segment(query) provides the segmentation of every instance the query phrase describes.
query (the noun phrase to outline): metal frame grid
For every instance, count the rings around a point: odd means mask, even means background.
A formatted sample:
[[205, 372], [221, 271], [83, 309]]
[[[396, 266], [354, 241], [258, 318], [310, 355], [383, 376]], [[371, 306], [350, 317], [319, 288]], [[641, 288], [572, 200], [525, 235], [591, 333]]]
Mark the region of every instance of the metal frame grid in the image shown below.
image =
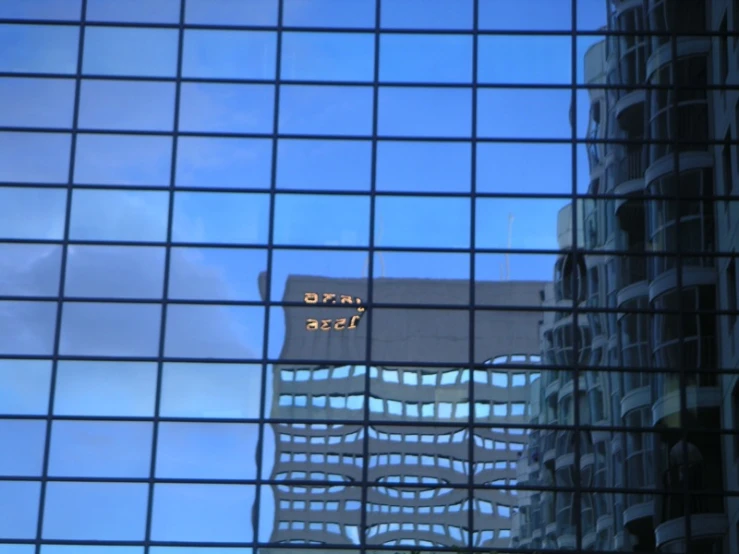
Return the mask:
[[[374, 29], [364, 29], [305, 27], [291, 27], [283, 24], [283, 1], [279, 1], [277, 27], [245, 26], [192, 25], [185, 23], [185, 0], [181, 1], [179, 23], [175, 25], [120, 23], [113, 24], [120, 27], [170, 28], [178, 30], [177, 75], [172, 79], [156, 78], [157, 81], [171, 81], [175, 83], [175, 118], [172, 132], [114, 131], [118, 134], [164, 136], [174, 136], [170, 172], [170, 182], [168, 187], [126, 187], [126, 190], [166, 191], [169, 197], [167, 235], [166, 243], [151, 242], [97, 241], [71, 241], [70, 236], [72, 193], [78, 186], [74, 184], [75, 155], [77, 138], [80, 133], [104, 134], [108, 131], [79, 128], [80, 91], [82, 79], [125, 79], [117, 76], [83, 74], [82, 67], [85, 35], [84, 30], [89, 27], [114, 25], [110, 23], [86, 21], [84, 15], [79, 22], [60, 21], [0, 20], [0, 24], [22, 24], [79, 26], [80, 32], [77, 56], [77, 70], [74, 76], [75, 87], [73, 127], [67, 131], [71, 133], [71, 156], [67, 183], [60, 185], [50, 183], [33, 185], [65, 189], [67, 198], [64, 237], [60, 240], [3, 239], [3, 243], [31, 244], [35, 243], [58, 244], [62, 246], [61, 274], [58, 293], [52, 370], [48, 412], [46, 416], [18, 416], [11, 414], [2, 414], [5, 419], [43, 419], [47, 420], [46, 439], [41, 486], [36, 544], [36, 553], [41, 554], [41, 546], [47, 544], [100, 544], [96, 541], [72, 541], [42, 540], [44, 505], [46, 486], [49, 481], [146, 482], [149, 486], [145, 541], [141, 542], [111, 541], [105, 544], [144, 545], [148, 554], [151, 546], [179, 545], [179, 543], [154, 542], [151, 538], [151, 527], [154, 487], [155, 482], [200, 483], [219, 483], [213, 480], [185, 479], [155, 479], [158, 423], [168, 421], [222, 421], [217, 419], [199, 418], [195, 419], [163, 417], [159, 415], [163, 365], [168, 360], [164, 354], [167, 306], [173, 304], [212, 304], [208, 301], [172, 300], [168, 299], [168, 285], [169, 261], [172, 245], [172, 222], [175, 191], [202, 191], [202, 188], [175, 186], [175, 179], [178, 137], [195, 136], [254, 138], [267, 138], [272, 140], [271, 180], [269, 191], [269, 234], [268, 243], [264, 245], [241, 245], [208, 243], [208, 246], [223, 248], [261, 248], [267, 251], [267, 274], [271, 275], [274, 251], [282, 249], [303, 250], [313, 250], [317, 247], [274, 244], [275, 200], [278, 193], [287, 192], [291, 194], [327, 194], [324, 190], [286, 190], [277, 188], [277, 149], [278, 139], [290, 138], [311, 139], [369, 140], [372, 146], [371, 184], [369, 192], [345, 191], [331, 191], [332, 194], [369, 196], [370, 225], [368, 247], [330, 247], [337, 251], [359, 251], [368, 253], [368, 275], [374, 275], [374, 256], [376, 252], [406, 251], [406, 248], [380, 247], [375, 246], [375, 217], [377, 196], [425, 196], [470, 198], [471, 220], [470, 249], [428, 248], [418, 248], [413, 251], [425, 252], [470, 253], [470, 279], [475, 280], [475, 254], [491, 253], [548, 254], [560, 254], [560, 251], [525, 249], [480, 248], [476, 246], [476, 200], [482, 198], [528, 198], [567, 199], [572, 201], [573, 253], [577, 255], [602, 255], [604, 251], [590, 251], [577, 243], [578, 214], [578, 200], [592, 199], [597, 201], [624, 198], [613, 194], [594, 195], [579, 193], [577, 173], [578, 145], [595, 143], [620, 144], [629, 144], [635, 141], [611, 139], [593, 139], [579, 137], [577, 129], [577, 91], [592, 89], [607, 90], [612, 87], [607, 84], [591, 85], [579, 83], [577, 79], [577, 69], [580, 63], [580, 54], [577, 49], [577, 38], [581, 36], [622, 36], [631, 34], [613, 30], [603, 31], [587, 31], [578, 29], [578, 0], [571, 0], [572, 27], [570, 31], [503, 31], [481, 30], [478, 25], [479, 0], [474, 0], [474, 27], [466, 31], [449, 31], [434, 29], [390, 29], [380, 28], [382, 1], [376, 1], [375, 16], [376, 24]], [[164, 289], [160, 303], [164, 306], [161, 317], [158, 355], [154, 359], [130, 358], [137, 361], [153, 361], [157, 363], [156, 406], [153, 418], [138, 418], [144, 421], [154, 421], [151, 465], [149, 478], [145, 480], [109, 478], [52, 478], [48, 476], [51, 435], [51, 424], [53, 420], [74, 420], [136, 421], [135, 417], [103, 417], [53, 416], [53, 408], [58, 362], [66, 359], [125, 360], [127, 358], [98, 356], [91, 358], [83, 356], [67, 356], [60, 354], [61, 326], [62, 311], [66, 303], [81, 301], [100, 301], [115, 303], [134, 303], [138, 300], [114, 298], [72, 298], [64, 295], [64, 286], [67, 255], [69, 244], [110, 245], [165, 246]], [[469, 193], [379, 192], [376, 187], [377, 173], [377, 148], [379, 141], [385, 139], [396, 141], [439, 142], [470, 142], [474, 145], [487, 142], [499, 142], [568, 144], [572, 146], [572, 190], [570, 194], [530, 194], [486, 193], [478, 191], [475, 170], [471, 176], [471, 189]], [[572, 136], [568, 139], [525, 139], [487, 138], [478, 136], [477, 123], [477, 101], [478, 91], [485, 88], [558, 89], [571, 90], [573, 111]], [[275, 104], [273, 116], [273, 131], [267, 134], [249, 133], [225, 133], [179, 132], [179, 108], [181, 85], [185, 82], [275, 84]], [[364, 137], [354, 136], [292, 135], [279, 133], [280, 94], [281, 85], [287, 84], [316, 85], [373, 86], [372, 135]], [[380, 136], [378, 132], [378, 99], [380, 88], [393, 86], [463, 88], [472, 90], [472, 125], [469, 137], [461, 138], [437, 137], [416, 137]], [[299, 32], [360, 32], [374, 34], [374, 77], [370, 83], [335, 83], [287, 80], [280, 77], [280, 66], [283, 31]], [[183, 51], [183, 36], [186, 29], [238, 30], [262, 30], [277, 31], [276, 75], [274, 80], [250, 80], [186, 78], [182, 77]], [[571, 37], [571, 61], [572, 83], [559, 85], [535, 84], [483, 84], [478, 82], [478, 37], [484, 35], [542, 35]], [[381, 34], [417, 34], [421, 33], [440, 35], [445, 34], [457, 34], [473, 36], [472, 59], [473, 73], [472, 82], [467, 84], [431, 83], [395, 83], [381, 82], [379, 71]], [[269, 357], [269, 327], [270, 309], [266, 309], [262, 357], [258, 359], [219, 359], [218, 362], [231, 363], [243, 362], [260, 364], [262, 373], [260, 414], [257, 419], [249, 418], [229, 420], [234, 422], [259, 423], [259, 439], [257, 447], [257, 479], [242, 482], [256, 485], [255, 508], [253, 525], [258, 528], [261, 485], [277, 484], [263, 475], [263, 467], [264, 425], [277, 422], [288, 423], [293, 421], [269, 418], [265, 412], [266, 378], [269, 365], [280, 361]], [[579, 460], [581, 449], [579, 432], [594, 430], [617, 432], [629, 431], [654, 432], [651, 427], [597, 426], [582, 423], [578, 402], [574, 402], [575, 426], [557, 425], [534, 425], [500, 424], [501, 427], [550, 430], [568, 430], [574, 433], [575, 458]], [[642, 493], [641, 489], [602, 489], [582, 486], [580, 480], [580, 466], [575, 464], [575, 487], [537, 487], [536, 490], [569, 491], [574, 493], [574, 513], [580, 513], [582, 493], [599, 492], [633, 494]], [[593, 310], [578, 305], [574, 300], [570, 308], [543, 308], [539, 306], [505, 306], [505, 310], [520, 311], [561, 311], [572, 315], [574, 328], [578, 328], [578, 318], [587, 317], [587, 313], [625, 313], [625, 310], [603, 307]], [[677, 261], [678, 291], [683, 289], [681, 266], [685, 257], [692, 253], [680, 248], [679, 241], [677, 251], [650, 252], [636, 253], [628, 250], [622, 251], [611, 250], [606, 254], [650, 258], [657, 256], [674, 256]], [[475, 314], [478, 309], [502, 310], [503, 306], [485, 306], [478, 304], [475, 295], [475, 287], [471, 285], [469, 295], [469, 306], [457, 306], [424, 304], [422, 308], [435, 310], [464, 308], [469, 311], [469, 336], [474, 336]], [[577, 362], [579, 345], [577, 337], [573, 346], [575, 353], [574, 375], [574, 398], [579, 398], [579, 373], [593, 370], [605, 372], [633, 372], [639, 369], [634, 367], [600, 367], [589, 368]], [[295, 306], [300, 304], [281, 301], [273, 301], [270, 294], [271, 280], [266, 279], [267, 294], [265, 302], [218, 302], [219, 305], [233, 305], [244, 306], [255, 305], [268, 307]], [[677, 64], [677, 40], [681, 36], [677, 33], [674, 19], [677, 15], [672, 11], [673, 21], [672, 30], [666, 33], [647, 32], [638, 35], [650, 36], [665, 35], [671, 42], [673, 72]], [[363, 464], [362, 482], [363, 508], [361, 512], [361, 529], [366, 528], [367, 514], [367, 492], [372, 483], [368, 480], [368, 464]], [[681, 367], [673, 371], [679, 375], [681, 384], [681, 412], [683, 421], [687, 421], [687, 379], [685, 369]], [[322, 550], [346, 550], [356, 547], [358, 552], [379, 551], [401, 551], [398, 547], [389, 548], [364, 544], [360, 547], [321, 545]], [[686, 440], [690, 433], [708, 433], [739, 434], [738, 429], [709, 429], [684, 427], [681, 432]], [[639, 88], [646, 90], [663, 89], [670, 90], [673, 94], [690, 87], [673, 80], [672, 84], [660, 85], [639, 84]], [[367, 305], [372, 308], [392, 307], [397, 308], [421, 308], [416, 305], [384, 304], [373, 301], [373, 287], [369, 284]], [[352, 424], [360, 423], [365, 430], [372, 422], [368, 402], [365, 402], [362, 420], [348, 420], [343, 423]], [[0, 77], [27, 77], [70, 78], [66, 75], [45, 74], [1, 73]], [[235, 188], [209, 188], [207, 192], [218, 192], [226, 194], [237, 192], [265, 192], [265, 189]], [[255, 533], [252, 543], [223, 545], [250, 547], [256, 551], [265, 546], [264, 538]], [[449, 488], [464, 488], [468, 490], [468, 498], [472, 499], [475, 487], [474, 474], [470, 472], [468, 483], [464, 485], [449, 484]], [[678, 188], [678, 197], [646, 195], [641, 198], [645, 201], [664, 199], [689, 200], [697, 198], [681, 195]], [[360, 363], [371, 364], [371, 332], [367, 333], [366, 360], [346, 360], [347, 363]], [[473, 341], [469, 341], [469, 364], [462, 366], [467, 370], [481, 365], [474, 363], [475, 354]], [[661, 142], [671, 144], [676, 151], [681, 143], [678, 136], [658, 141], [639, 141], [640, 144]], [[577, 551], [583, 551], [582, 536], [582, 518], [577, 518]], [[705, 490], [697, 494], [720, 494], [724, 496], [739, 496], [739, 492], [715, 491]], [[471, 410], [467, 424], [470, 429], [486, 426], [477, 422]], [[700, 252], [705, 257], [733, 256], [732, 252]], [[467, 444], [470, 463], [474, 462], [474, 443], [470, 436]], [[0, 359], [35, 359], [39, 356], [0, 355]], [[48, 298], [18, 297], [0, 297], [0, 300], [48, 300]], [[436, 422], [430, 425], [437, 427], [459, 428], [459, 423]], [[468, 525], [470, 530], [475, 529], [474, 510], [468, 510]], [[679, 156], [674, 156], [673, 176], [680, 175]], [[366, 311], [366, 325], [372, 329], [373, 308]], [[685, 348], [684, 329], [681, 325], [679, 342], [681, 354]], [[716, 368], [716, 374], [737, 373], [736, 368]], [[691, 32], [691, 36], [730, 36], [709, 31], [703, 34]], [[369, 437], [365, 432], [363, 447], [366, 459], [369, 452]], [[475, 389], [472, 379], [469, 383], [469, 401], [474, 402]], [[423, 363], [417, 367], [451, 367], [448, 363], [443, 364]], [[6, 127], [0, 128], [2, 132], [29, 131], [25, 128]], [[477, 151], [474, 147], [470, 149], [472, 168], [476, 166]], [[34, 133], [59, 132], [61, 129], [45, 129], [33, 128]], [[697, 492], [689, 490], [686, 482], [683, 493], [686, 500]], [[686, 518], [686, 534], [689, 540], [692, 532], [690, 518]], [[732, 201], [736, 197], [714, 195], [713, 200]], [[682, 321], [686, 316], [685, 310], [681, 309], [665, 313], [675, 313]], [[365, 375], [365, 396], [370, 389], [370, 377], [368, 371]], [[709, 85], [708, 90], [729, 89], [729, 85]], [[473, 546], [470, 531], [468, 551], [486, 551]], [[714, 310], [713, 315], [736, 315], [731, 311]], [[323, 421], [315, 418], [308, 423], [342, 423], [337, 420]], [[37, 478], [3, 477], [4, 480], [39, 480]], [[577, 298], [577, 282], [572, 281], [572, 298]], [[724, 144], [724, 137], [710, 140], [708, 144]], [[668, 491], [655, 487], [649, 490], [655, 494], [664, 494]], [[560, 368], [543, 365], [538, 368], [543, 372]], [[400, 422], [382, 422], [385, 426], [404, 425], [408, 423]], [[109, 189], [105, 186], [84, 185], [86, 189]], [[628, 313], [656, 314], [655, 310], [642, 310]], [[192, 546], [216, 546], [209, 543], [186, 543]], [[677, 110], [672, 110], [672, 123], [677, 124]], [[303, 546], [291, 544], [289, 548], [296, 551], [302, 550]], [[125, 77], [126, 80], [150, 80], [144, 77]], [[29, 541], [9, 540], [10, 544], [25, 544]], [[86, 13], [87, 0], [82, 0], [82, 14]], [[178, 246], [201, 246], [201, 244], [177, 243]], [[11, 183], [0, 183], [0, 188], [16, 186]], [[527, 549], [510, 549], [511, 552], [527, 552]], [[415, 367], [412, 363], [402, 362], [403, 367]], [[176, 361], [198, 361], [194, 359], [177, 358]], [[414, 550], [431, 551], [436, 549], [414, 548]], [[318, 363], [318, 360], [303, 360], [306, 363]], [[332, 361], [331, 365], [340, 365], [341, 361]], [[517, 364], [511, 364], [508, 368], [515, 368]], [[305, 483], [318, 484], [317, 480]], [[538, 553], [549, 550], [537, 549]], [[312, 547], [306, 546], [306, 551], [310, 551]], [[291, 360], [298, 364], [301, 360]], [[687, 458], [687, 445], [684, 449]], [[273, 545], [280, 548], [286, 545]], [[690, 502], [686, 502], [689, 511]]]

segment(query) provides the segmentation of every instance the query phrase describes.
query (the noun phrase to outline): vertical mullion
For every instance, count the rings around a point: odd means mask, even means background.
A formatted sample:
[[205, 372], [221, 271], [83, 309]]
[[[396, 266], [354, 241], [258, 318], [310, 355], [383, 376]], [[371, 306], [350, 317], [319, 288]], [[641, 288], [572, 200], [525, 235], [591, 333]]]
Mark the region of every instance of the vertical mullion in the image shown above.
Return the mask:
[[[262, 482], [265, 478], [262, 474], [264, 467], [263, 460], [265, 427], [267, 395], [268, 368], [275, 364], [268, 364], [269, 354], [271, 302], [271, 291], [273, 260], [276, 193], [277, 165], [279, 138], [279, 124], [281, 81], [281, 52], [282, 48], [284, 0], [277, 0], [277, 14], [275, 76], [274, 94], [272, 152], [270, 175], [267, 254], [264, 289], [264, 323], [261, 368], [261, 378], [259, 396], [259, 418], [257, 447], [255, 452], [256, 480], [254, 499], [254, 507], [252, 512], [253, 538], [253, 551], [258, 552], [258, 543], [271, 541], [271, 536], [265, 541], [261, 541], [259, 534], [260, 529], [261, 495]], [[275, 506], [276, 513], [279, 513], [279, 508]]]
[[69, 166], [67, 182], [64, 230], [60, 267], [56, 316], [54, 333], [53, 354], [50, 381], [48, 407], [46, 418], [45, 438], [37, 518], [37, 526], [35, 542], [35, 553], [40, 554], [42, 546], [42, 539], [45, 509], [45, 502], [49, 476], [48, 475], [55, 392], [60, 356], [60, 346], [65, 284], [71, 222], [71, 208], [73, 196], [76, 152], [80, 99], [82, 81], [84, 49], [86, 9], [87, 0], [81, 0], [76, 71], [75, 78], [75, 91], [71, 134]]
[[150, 455], [149, 483], [144, 544], [144, 554], [149, 554], [150, 550], [155, 490], [156, 468], [162, 385], [165, 350], [166, 328], [168, 306], [167, 301], [168, 297], [172, 234], [172, 228], [175, 194], [176, 167], [177, 163], [179, 119], [179, 110], [181, 94], [183, 51], [185, 6], [187, 0], [180, 0], [180, 7], [178, 31], [177, 62], [175, 89], [171, 163], [169, 181], [169, 193], [167, 219], [167, 236], [165, 251], [162, 303], [159, 339], [155, 399], [153, 419], [152, 439]]
[[360, 523], [360, 554], [367, 554], [367, 520], [369, 480], [369, 461], [370, 457], [369, 444], [371, 380], [372, 354], [373, 283], [374, 265], [375, 235], [377, 159], [378, 141], [378, 112], [379, 84], [381, 8], [383, 0], [375, 0], [374, 55], [372, 132], [369, 218], [367, 280], [367, 308], [364, 315], [366, 322], [365, 360], [366, 368], [364, 379], [364, 400], [362, 426], [363, 433], [363, 443], [362, 448], [363, 454]]

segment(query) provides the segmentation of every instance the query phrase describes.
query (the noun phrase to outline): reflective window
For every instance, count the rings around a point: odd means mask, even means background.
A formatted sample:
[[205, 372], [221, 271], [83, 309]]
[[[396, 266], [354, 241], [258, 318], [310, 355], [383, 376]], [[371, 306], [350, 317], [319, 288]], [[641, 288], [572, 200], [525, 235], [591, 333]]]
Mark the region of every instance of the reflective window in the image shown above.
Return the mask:
[[[549, 0], [545, 2], [538, 0], [518, 0], [514, 6], [505, 0], [478, 0], [478, 25], [480, 29], [493, 30], [569, 31], [572, 26], [572, 0]], [[584, 10], [591, 3], [578, 0], [578, 12], [582, 4]], [[605, 16], [601, 21], [605, 25]]]
[[67, 355], [90, 356], [115, 356], [148, 357], [156, 356], [158, 351], [161, 306], [153, 304], [89, 303], [73, 302], [66, 302], [62, 312], [60, 346], [60, 353]]
[[180, 0], [160, 0], [153, 2], [146, 0], [131, 0], [112, 2], [108, 0], [86, 0], [86, 21], [94, 21], [152, 23], [179, 23], [180, 17]]
[[29, 244], [6, 244], [0, 243], [0, 275], [4, 276], [0, 280], [0, 296], [56, 296], [59, 291], [62, 247], [57, 245]]
[[48, 413], [51, 369], [51, 361], [2, 359], [0, 363], [0, 414], [35, 415], [41, 415]]
[[61, 133], [1, 132], [0, 133], [0, 181], [20, 183], [67, 183], [69, 178], [69, 164], [71, 144], [71, 134]]
[[287, 26], [366, 28], [373, 28], [375, 24], [376, 0], [354, 0], [351, 4], [341, 0], [283, 0], [283, 24]]
[[0, 336], [0, 354], [5, 355], [48, 356], [53, 353], [54, 343], [54, 331], [56, 324], [56, 318], [57, 302], [15, 301], [0, 301], [0, 325], [5, 331]]
[[0, 112], [0, 125], [14, 127], [70, 128], [72, 124], [75, 88], [75, 82], [70, 79], [12, 78], [0, 78], [0, 101], [5, 108]]
[[568, 115], [571, 102], [571, 91], [563, 89], [481, 89], [478, 91], [477, 122], [478, 136], [487, 138], [572, 139], [572, 131]]
[[78, 125], [83, 128], [96, 129], [154, 131], [171, 131], [173, 126], [175, 83], [113, 80], [83, 80], [81, 86]]
[[165, 363], [163, 369], [160, 414], [165, 417], [202, 417], [224, 419], [253, 418], [259, 417], [259, 397], [261, 389], [262, 369], [261, 365], [197, 363]]
[[381, 27], [407, 29], [411, 28], [424, 29], [459, 29], [468, 30], [473, 27], [473, 0], [382, 0], [381, 15]]
[[288, 80], [326, 81], [372, 81], [374, 76], [374, 33], [315, 33], [303, 32], [293, 33], [287, 32], [282, 36], [281, 59], [281, 78]]
[[385, 136], [448, 137], [467, 137], [471, 134], [472, 116], [472, 90], [448, 88], [417, 88], [381, 87], [379, 92], [378, 107], [378, 133]]
[[[75, 74], [77, 70], [79, 28], [74, 26], [0, 24], [0, 50], [4, 53], [0, 60], [0, 71], [15, 73], [40, 73]], [[36, 2], [35, 8], [41, 8]]]
[[75, 162], [75, 182], [79, 184], [134, 186], [168, 186], [170, 181], [172, 149], [172, 139], [168, 137], [125, 135], [80, 134], [77, 139]]
[[[537, 230], [545, 223], [549, 229], [557, 229], [560, 211], [567, 207], [567, 200], [525, 199], [480, 198], [476, 200], [476, 247], [481, 248], [491, 248], [544, 249], [557, 250], [573, 243], [566, 227], [558, 238], [552, 233], [541, 234]], [[509, 245], [509, 225], [515, 225], [516, 233], [512, 234]]]
[[76, 20], [80, 18], [82, 0], [70, 0], [63, 2], [56, 0], [37, 0], [33, 2], [5, 2], [0, 5], [0, 18], [14, 19], [25, 20], [23, 19], [40, 20], [44, 19], [53, 20]]
[[144, 537], [147, 511], [148, 485], [135, 483], [63, 482], [48, 482], [46, 489], [42, 537], [46, 539], [67, 540], [118, 540], [141, 541]]
[[252, 525], [244, 525], [244, 521], [251, 521], [255, 491], [253, 486], [237, 485], [207, 485], [155, 484], [152, 520], [152, 539], [162, 541], [247, 542], [252, 540]]
[[105, 240], [142, 242], [151, 241], [164, 241], [166, 236], [169, 195], [165, 192], [152, 192], [113, 190], [77, 190], [73, 192], [70, 228], [70, 239], [75, 240]]
[[181, 87], [179, 130], [189, 132], [238, 133], [272, 133], [274, 118], [274, 101], [275, 89], [274, 85], [259, 85], [200, 83], [183, 83]]
[[199, 137], [179, 137], [178, 144], [175, 181], [177, 186], [186, 187], [211, 188], [269, 188], [271, 181], [272, 151], [272, 141], [268, 139], [254, 139]]
[[145, 417], [153, 415], [156, 391], [156, 364], [140, 362], [121, 362], [59, 361], [57, 371], [54, 404], [54, 414], [65, 416], [114, 416]]
[[343, 135], [356, 136], [370, 135], [372, 130], [373, 92], [372, 87], [362, 87], [358, 86], [344, 87], [324, 85], [318, 86], [298, 85], [283, 85], [281, 89], [279, 121], [279, 132], [286, 134], [313, 135]]
[[43, 465], [43, 454], [45, 447], [46, 422], [35, 420], [16, 420], [0, 419], [0, 444], [14, 446], [10, 448], [4, 448], [0, 454], [0, 475], [17, 477], [26, 476], [41, 476]]
[[77, 421], [54, 421], [52, 425], [48, 472], [51, 477], [96, 477], [147, 478], [150, 470], [150, 454], [152, 443], [153, 424], [148, 422]]
[[[570, 84], [572, 80], [571, 70], [572, 66], [572, 39], [568, 36], [534, 36], [497, 35], [493, 36], [479, 36], [478, 41], [478, 83], [531, 84]], [[529, 61], [525, 64], [520, 63], [522, 58]]]
[[192, 193], [180, 192], [175, 194], [172, 233], [173, 240], [177, 242], [247, 244], [266, 243], [269, 211], [269, 196], [265, 194], [251, 194], [231, 193], [227, 194], [207, 193]]
[[7, 239], [59, 240], [63, 238], [66, 206], [66, 191], [58, 189], [0, 187], [0, 237]]
[[39, 504], [40, 482], [34, 481], [0, 481], [0, 536], [4, 539], [18, 539], [33, 540], [36, 535]]
[[473, 40], [471, 36], [453, 35], [383, 34], [380, 43], [380, 80], [392, 82], [460, 83], [468, 83], [472, 81], [472, 54]]
[[276, 33], [261, 31], [231, 31], [187, 30], [184, 37], [182, 73], [184, 77], [233, 79], [274, 79], [276, 68]]
[[295, 140], [281, 139], [278, 144], [277, 157], [277, 187], [288, 189], [339, 190], [363, 190], [368, 191], [370, 187], [372, 146], [369, 141], [316, 140], [300, 139]]
[[214, 25], [274, 26], [277, 22], [278, 0], [250, 0], [247, 4], [241, 0], [185, 0], [185, 22], [189, 24]]
[[85, 34], [83, 64], [83, 72], [87, 74], [100, 75], [163, 77], [175, 77], [177, 72], [178, 33], [176, 30], [135, 27], [94, 27], [86, 27]]
[[431, 192], [469, 192], [471, 188], [471, 149], [469, 143], [462, 143], [391, 141], [379, 141], [377, 148], [377, 177], [376, 189], [382, 191]]

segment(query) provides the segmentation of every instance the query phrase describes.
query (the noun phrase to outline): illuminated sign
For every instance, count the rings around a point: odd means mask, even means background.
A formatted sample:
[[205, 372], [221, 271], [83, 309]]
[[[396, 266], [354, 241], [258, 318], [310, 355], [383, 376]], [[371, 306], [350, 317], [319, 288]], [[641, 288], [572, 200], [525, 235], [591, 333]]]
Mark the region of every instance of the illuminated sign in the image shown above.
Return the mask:
[[308, 305], [349, 305], [356, 306], [357, 315], [354, 315], [349, 318], [325, 319], [306, 319], [306, 329], [310, 331], [328, 331], [332, 330], [339, 331], [356, 329], [362, 315], [366, 309], [363, 305], [360, 298], [349, 295], [338, 295], [334, 293], [323, 293], [307, 292], [304, 296], [304, 303]]

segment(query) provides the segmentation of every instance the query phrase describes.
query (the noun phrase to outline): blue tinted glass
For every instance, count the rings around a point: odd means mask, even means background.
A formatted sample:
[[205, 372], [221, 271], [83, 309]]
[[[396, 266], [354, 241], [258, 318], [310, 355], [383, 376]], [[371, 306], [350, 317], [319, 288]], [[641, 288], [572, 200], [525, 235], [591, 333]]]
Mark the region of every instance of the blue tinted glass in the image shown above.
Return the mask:
[[283, 34], [282, 47], [281, 75], [283, 79], [292, 80], [327, 81], [372, 81], [374, 73], [374, 33], [311, 33], [305, 32]]
[[387, 28], [446, 29], [473, 29], [473, 0], [382, 0], [381, 17], [381, 26]]
[[277, 155], [277, 184], [278, 188], [295, 189], [343, 190], [369, 190], [370, 185], [372, 148], [370, 141], [312, 140], [303, 139], [295, 140], [279, 140]]
[[372, 130], [373, 91], [371, 87], [343, 87], [323, 85], [319, 86], [309, 86], [283, 85], [281, 89], [281, 100], [279, 118], [279, 129], [281, 133], [289, 134], [320, 135], [370, 135]]
[[392, 34], [385, 34], [381, 36], [380, 51], [380, 77], [381, 81], [400, 82], [454, 83], [467, 83], [472, 81], [472, 54], [473, 40], [471, 36], [450, 35]]
[[378, 120], [379, 134], [389, 136], [408, 136], [467, 137], [471, 134], [472, 114], [472, 91], [465, 89], [435, 88], [412, 88], [380, 87], [378, 104]]
[[112, 546], [108, 545], [104, 546], [74, 545], [47, 545], [41, 546], [41, 554], [144, 554], [144, 546]]
[[227, 31], [189, 30], [185, 32], [182, 71], [184, 77], [237, 79], [274, 79], [276, 68], [276, 33], [259, 31]]
[[71, 135], [64, 133], [15, 133], [0, 132], [0, 181], [23, 183], [67, 183], [69, 176], [69, 167], [71, 144]]
[[247, 85], [225, 84], [184, 83], [181, 88], [179, 131], [226, 133], [271, 133], [274, 125], [274, 105], [275, 87], [271, 85]]
[[39, 506], [40, 482], [28, 481], [0, 481], [0, 539], [33, 539], [36, 535]]
[[29, 2], [18, 2], [9, 0], [0, 3], [0, 18], [15, 19], [21, 20], [26, 19], [41, 20], [45, 19], [52, 20], [75, 20], [80, 19], [82, 0], [36, 0]]
[[[478, 0], [478, 25], [480, 29], [493, 30], [523, 30], [540, 31], [544, 30], [559, 31], [572, 29], [572, 0], [517, 0], [513, 3], [506, 0]], [[601, 2], [593, 2], [586, 0], [583, 4], [606, 4]]]
[[0, 59], [0, 71], [18, 73], [43, 73], [74, 74], [77, 70], [79, 28], [74, 26], [28, 25], [0, 25], [0, 52], [4, 52]]
[[469, 143], [418, 142], [402, 141], [379, 141], [377, 149], [377, 189], [389, 191], [446, 192], [469, 192], [471, 184], [471, 147]]
[[0, 336], [0, 354], [12, 356], [50, 356], [54, 349], [54, 331], [56, 324], [57, 302], [13, 301], [0, 301], [0, 322], [5, 330]]
[[361, 246], [367, 244], [369, 228], [369, 198], [361, 196], [295, 195], [281, 194], [276, 197], [274, 239], [276, 244], [292, 244], [324, 246]]
[[0, 187], [0, 237], [12, 239], [36, 239], [57, 240], [63, 238], [66, 203], [66, 191], [56, 189], [5, 187]]
[[179, 23], [180, 15], [180, 2], [185, 0], [87, 0], [86, 7], [86, 21], [95, 21], [151, 23]]
[[0, 475], [17, 477], [26, 476], [41, 476], [43, 465], [43, 453], [45, 446], [46, 422], [31, 420], [6, 420], [0, 419], [0, 444], [7, 445], [13, 445], [12, 448], [3, 448], [0, 452]]
[[25, 127], [66, 128], [71, 127], [73, 114], [75, 87], [75, 82], [70, 79], [7, 78], [0, 78], [0, 103], [5, 107], [0, 113], [0, 125], [6, 126]]
[[177, 67], [178, 35], [177, 30], [113, 27], [87, 27], [85, 31], [83, 72], [87, 74], [134, 76], [167, 77], [176, 77]]
[[478, 82], [482, 83], [527, 84], [570, 84], [572, 79], [572, 38], [567, 36], [497, 36], [479, 36], [478, 41]]
[[62, 250], [60, 245], [28, 244], [0, 244], [0, 271], [3, 275], [3, 279], [0, 283], [0, 296], [57, 296], [59, 289]]
[[222, 25], [252, 25], [256, 26], [265, 25], [277, 25], [278, 0], [250, 0], [246, 3], [242, 0], [183, 0], [186, 6], [185, 15], [185, 22], [191, 24]]
[[272, 155], [272, 141], [268, 139], [258, 139], [182, 137], [178, 143], [176, 174], [176, 185], [184, 187], [215, 188], [269, 188], [271, 181]]
[[34, 415], [48, 413], [49, 399], [51, 366], [51, 361], [23, 360], [0, 360], [0, 414]]
[[43, 538], [65, 540], [121, 540], [140, 541], [144, 539], [148, 493], [148, 485], [131, 483], [54, 482], [49, 482], [47, 486], [44, 513]]
[[369, 28], [375, 27], [376, 0], [354, 0], [350, 2], [343, 0], [283, 0], [283, 24], [289, 26], [322, 27]]
[[[557, 235], [551, 232], [542, 233], [541, 229], [557, 229], [558, 214], [567, 204], [568, 200], [480, 198], [476, 202], [476, 244], [478, 248], [551, 249], [558, 250]], [[510, 246], [508, 244], [508, 229], [510, 216], [513, 217], [514, 232]]]
[[568, 139], [573, 136], [569, 116], [572, 95], [569, 90], [546, 89], [479, 89], [478, 94], [478, 107], [477, 112], [478, 136], [489, 138], [521, 138]]

